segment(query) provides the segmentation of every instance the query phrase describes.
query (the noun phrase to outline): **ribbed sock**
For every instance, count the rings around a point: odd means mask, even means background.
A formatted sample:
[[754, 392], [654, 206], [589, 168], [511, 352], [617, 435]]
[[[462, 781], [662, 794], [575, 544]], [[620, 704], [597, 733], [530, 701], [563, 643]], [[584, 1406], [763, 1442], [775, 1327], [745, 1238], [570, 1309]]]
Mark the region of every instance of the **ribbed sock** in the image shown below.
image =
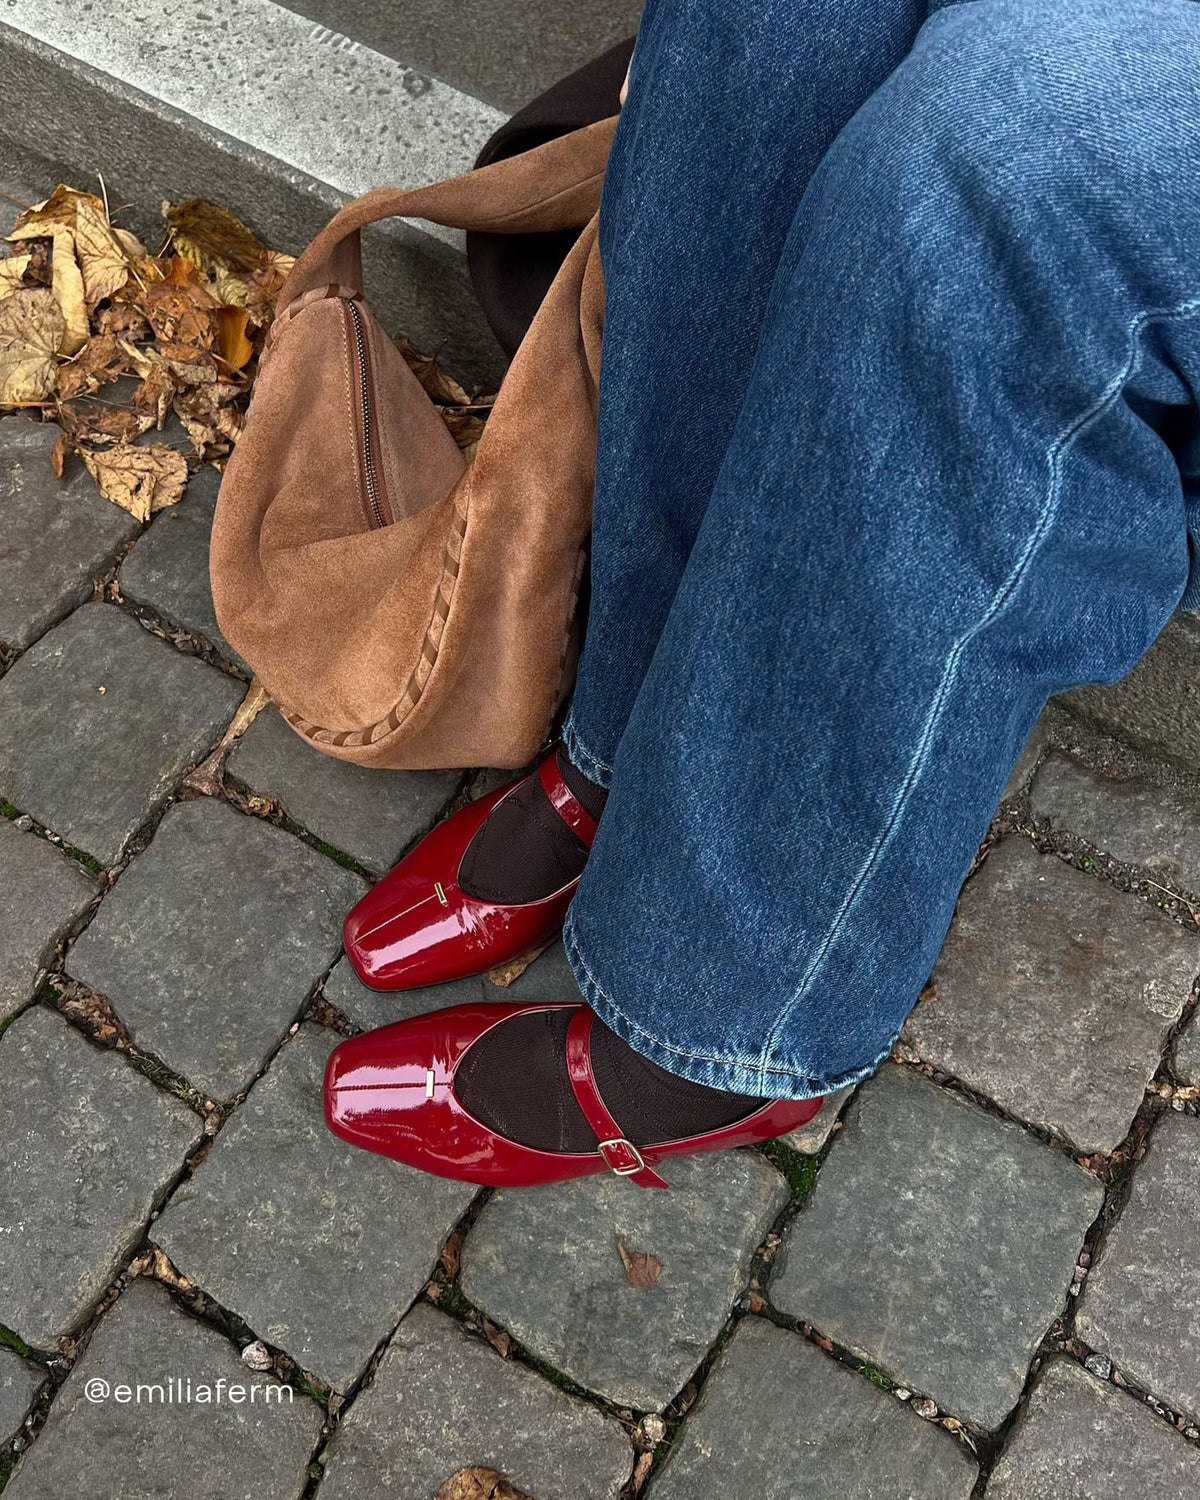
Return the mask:
[[[486, 1033], [471, 1049], [458, 1071], [455, 1089], [465, 1107], [491, 1129], [526, 1146], [541, 1150], [576, 1153], [593, 1152], [598, 1142], [575, 1098], [566, 1067], [566, 1035], [573, 1011], [553, 1009], [516, 1017]], [[728, 1126], [758, 1108], [762, 1101], [692, 1083], [664, 1070], [629, 1047], [597, 1018], [593, 1023], [591, 1041], [593, 1068], [599, 1093], [628, 1140], [642, 1146]]]
[[[492, 812], [469, 845], [460, 867], [459, 883], [463, 892], [477, 899], [503, 904], [522, 904], [546, 898], [582, 874], [589, 850], [555, 811], [535, 774]], [[561, 747], [555, 752], [558, 769], [574, 794], [595, 819], [601, 816], [608, 794], [569, 762]]]

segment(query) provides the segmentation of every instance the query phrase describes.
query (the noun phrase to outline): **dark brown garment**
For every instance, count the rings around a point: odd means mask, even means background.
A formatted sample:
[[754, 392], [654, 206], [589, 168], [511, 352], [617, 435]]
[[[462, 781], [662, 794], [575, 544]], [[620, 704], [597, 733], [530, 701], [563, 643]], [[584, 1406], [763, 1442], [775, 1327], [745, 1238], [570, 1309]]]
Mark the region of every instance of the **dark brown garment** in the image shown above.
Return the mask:
[[[497, 234], [473, 230], [467, 234], [467, 250], [470, 273], [480, 305], [504, 351], [511, 358], [522, 341], [558, 271], [577, 238], [578, 230], [567, 229], [542, 234]], [[565, 78], [516, 113], [492, 135], [479, 154], [476, 165], [483, 166], [525, 152], [558, 137], [617, 114], [620, 91], [633, 51], [635, 38], [630, 38]]]

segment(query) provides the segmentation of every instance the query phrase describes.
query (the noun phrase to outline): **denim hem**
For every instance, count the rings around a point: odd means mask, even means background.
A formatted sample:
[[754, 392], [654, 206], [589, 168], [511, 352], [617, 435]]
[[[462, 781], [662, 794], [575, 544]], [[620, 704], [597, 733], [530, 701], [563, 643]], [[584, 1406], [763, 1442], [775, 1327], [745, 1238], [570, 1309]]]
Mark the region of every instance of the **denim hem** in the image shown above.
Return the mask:
[[624, 1013], [601, 987], [581, 951], [569, 909], [563, 930], [564, 950], [582, 994], [599, 1018], [628, 1045], [666, 1070], [698, 1084], [758, 1098], [801, 1099], [825, 1097], [866, 1080], [886, 1061], [900, 1035], [900, 1027], [871, 1062], [823, 1078], [804, 1071], [773, 1066], [764, 1070], [758, 1058], [717, 1056], [681, 1049], [652, 1035]]
[[569, 714], [562, 731], [562, 743], [570, 762], [588, 779], [606, 790], [610, 790], [613, 772], [611, 767], [594, 755], [582, 742], [576, 727], [572, 710]]

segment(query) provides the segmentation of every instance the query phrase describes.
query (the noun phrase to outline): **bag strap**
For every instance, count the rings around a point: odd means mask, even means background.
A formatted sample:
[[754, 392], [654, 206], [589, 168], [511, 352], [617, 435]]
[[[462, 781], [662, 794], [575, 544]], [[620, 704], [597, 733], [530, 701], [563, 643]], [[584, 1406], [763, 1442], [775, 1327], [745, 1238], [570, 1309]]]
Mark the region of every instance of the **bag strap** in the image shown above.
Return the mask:
[[533, 149], [437, 183], [409, 190], [377, 188], [345, 205], [298, 258], [276, 300], [277, 314], [313, 288], [334, 283], [362, 290], [360, 233], [366, 226], [390, 217], [420, 218], [449, 227], [505, 233], [530, 233], [584, 227], [598, 210], [604, 174], [617, 116], [554, 139]]

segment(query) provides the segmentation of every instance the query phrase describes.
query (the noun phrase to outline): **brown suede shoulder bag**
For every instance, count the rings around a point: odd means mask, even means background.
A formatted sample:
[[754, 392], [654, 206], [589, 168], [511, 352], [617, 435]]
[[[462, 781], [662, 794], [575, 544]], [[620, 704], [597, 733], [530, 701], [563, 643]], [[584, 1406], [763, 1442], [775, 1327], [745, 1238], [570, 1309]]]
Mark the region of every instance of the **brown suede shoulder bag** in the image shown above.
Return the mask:
[[[221, 630], [254, 669], [294, 730], [322, 751], [366, 765], [398, 768], [519, 767], [534, 758], [574, 674], [576, 601], [591, 518], [603, 304], [596, 217], [615, 120], [606, 120], [448, 181], [410, 191], [378, 189], [346, 205], [299, 258], [281, 292], [246, 421], [221, 487], [211, 543], [212, 587]], [[458, 228], [525, 233], [584, 227], [507, 373], [472, 461], [466, 462], [419, 382], [363, 301], [359, 236], [362, 227], [388, 216], [418, 217]]]

